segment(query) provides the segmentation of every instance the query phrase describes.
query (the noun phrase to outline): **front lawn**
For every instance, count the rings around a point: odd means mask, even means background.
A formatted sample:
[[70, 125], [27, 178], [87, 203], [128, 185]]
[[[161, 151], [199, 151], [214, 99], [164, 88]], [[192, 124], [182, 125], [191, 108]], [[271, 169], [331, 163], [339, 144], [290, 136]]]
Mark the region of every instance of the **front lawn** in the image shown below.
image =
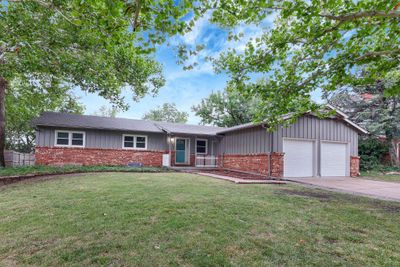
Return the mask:
[[400, 182], [400, 174], [387, 174], [391, 172], [389, 171], [383, 171], [377, 170], [374, 170], [370, 171], [365, 171], [361, 172], [361, 174], [360, 178], [370, 179], [386, 181], [393, 182]]
[[205, 266], [317, 265], [394, 266], [400, 262], [399, 236], [400, 232], [400, 203], [387, 202], [318, 190], [306, 189], [297, 185], [238, 185], [206, 177], [182, 173], [99, 173], [82, 175], [26, 184], [17, 184], [0, 188], [0, 266], [26, 265], [77, 266], [100, 265], [135, 266], [164, 266], [168, 265]]

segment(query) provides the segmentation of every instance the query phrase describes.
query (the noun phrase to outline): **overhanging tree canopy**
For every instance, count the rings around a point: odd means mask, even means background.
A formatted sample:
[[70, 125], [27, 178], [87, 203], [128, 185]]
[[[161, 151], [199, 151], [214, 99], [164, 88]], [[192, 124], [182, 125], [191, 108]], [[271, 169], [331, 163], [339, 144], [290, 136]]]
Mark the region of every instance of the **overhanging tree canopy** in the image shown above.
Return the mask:
[[[299, 115], [308, 110], [316, 111], [319, 107], [309, 100], [312, 92], [319, 89], [325, 92], [346, 86], [370, 85], [381, 79], [388, 82], [385, 94], [395, 95], [400, 93], [400, 13], [398, 1], [378, 0], [349, 1], [345, 0], [310, 1], [306, 0], [282, 1], [244, 1], [223, 0], [216, 2], [211, 21], [227, 27], [234, 27], [241, 24], [259, 24], [269, 15], [274, 14], [276, 18], [272, 28], [265, 29], [260, 35], [248, 42], [244, 53], [239, 53], [233, 49], [220, 55], [215, 62], [216, 69], [221, 72], [227, 72], [231, 78], [229, 83], [234, 84], [244, 94], [259, 94], [262, 104], [257, 114], [258, 120], [267, 120], [271, 123], [280, 122], [280, 115], [290, 112]], [[250, 79], [252, 73], [263, 73], [265, 78], [256, 82]]]
[[173, 0], [155, 2], [151, 1], [99, 1], [91, 0], [51, 1], [33, 0], [31, 1], [4, 1], [0, 3], [0, 165], [4, 165], [3, 153], [5, 136], [5, 110], [4, 101], [7, 88], [14, 79], [39, 86], [45, 82], [50, 81], [63, 86], [78, 87], [85, 91], [98, 94], [122, 109], [127, 107], [121, 95], [122, 89], [129, 89], [136, 100], [148, 93], [156, 93], [164, 83], [160, 66], [149, 53], [153, 51], [154, 45], [163, 41], [169, 35], [184, 31], [187, 25], [180, 19], [192, 5], [190, 1], [184, 1], [180, 4], [175, 4]]

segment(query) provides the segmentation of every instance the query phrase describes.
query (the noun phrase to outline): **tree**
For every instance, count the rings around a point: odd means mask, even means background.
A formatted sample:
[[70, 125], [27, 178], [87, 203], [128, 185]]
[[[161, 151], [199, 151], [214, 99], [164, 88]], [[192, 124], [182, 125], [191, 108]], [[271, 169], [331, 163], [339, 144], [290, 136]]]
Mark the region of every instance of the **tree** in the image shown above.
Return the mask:
[[250, 122], [254, 119], [255, 112], [259, 102], [256, 97], [243, 97], [236, 89], [225, 89], [223, 92], [219, 91], [212, 93], [206, 98], [202, 99], [201, 103], [192, 107], [194, 113], [202, 119], [201, 124], [210, 124], [222, 127], [229, 127]]
[[400, 165], [396, 153], [396, 145], [395, 140], [400, 138], [400, 96], [385, 96], [384, 92], [387, 82], [382, 81], [378, 81], [372, 86], [361, 86], [349, 87], [325, 96], [331, 104], [341, 109], [348, 114], [350, 119], [364, 127], [373, 135], [385, 135], [388, 143], [393, 165]]
[[[262, 101], [255, 120], [266, 120], [273, 124], [281, 123], [281, 115], [291, 112], [298, 117], [306, 111], [318, 111], [320, 106], [310, 101], [310, 94], [317, 89], [328, 92], [347, 86], [372, 85], [375, 81], [392, 79], [391, 86], [385, 88], [384, 94], [397, 96], [400, 92], [400, 56], [400, 29], [399, 25], [400, 13], [398, 0], [370, 0], [356, 1], [338, 0], [316, 1], [301, 0], [287, 1], [242, 1], [222, 0], [215, 3], [211, 21], [225, 27], [233, 27], [243, 24], [253, 24], [262, 25], [268, 15], [276, 15], [274, 25], [266, 29], [258, 36], [248, 42], [244, 53], [238, 53], [235, 49], [222, 53], [214, 62], [216, 69], [230, 74], [230, 84], [234, 84], [242, 93], [249, 94], [257, 93]], [[256, 82], [251, 78], [254, 73], [263, 74], [264, 79]], [[239, 34], [232, 37], [238, 39]], [[359, 75], [363, 72], [369, 75]]]
[[[184, 14], [176, 11], [179, 7], [172, 5], [168, 6], [164, 9], [159, 8], [166, 3], [140, 5], [141, 1], [82, 1], [78, 0], [66, 1], [4, 1], [0, 3], [0, 62], [0, 165], [4, 167], [5, 123], [5, 98], [9, 91], [9, 84], [18, 79], [25, 83], [29, 83], [38, 87], [46, 81], [52, 81], [61, 86], [78, 87], [82, 90], [98, 94], [120, 108], [127, 109], [126, 103], [120, 95], [122, 88], [128, 88], [132, 90], [135, 101], [150, 92], [155, 93], [164, 83], [164, 79], [161, 74], [161, 67], [148, 53], [152, 51], [148, 44], [159, 42], [163, 40], [163, 34], [153, 35], [162, 31], [166, 34], [174, 34], [183, 30], [183, 22], [177, 20]], [[148, 29], [153, 29], [146, 38], [138, 36], [138, 31]], [[141, 40], [146, 40], [147, 44], [137, 45]], [[54, 90], [54, 95], [60, 92]]]
[[30, 152], [34, 149], [35, 132], [31, 125], [31, 121], [45, 111], [56, 111], [76, 113], [80, 114], [83, 113], [84, 108], [71, 93], [68, 87], [63, 87], [58, 84], [48, 83], [38, 86], [29, 84], [24, 80], [14, 79], [10, 84], [10, 89], [6, 97], [6, 104], [7, 108], [6, 119], [7, 123], [6, 128], [6, 148], [23, 152]]
[[189, 115], [188, 113], [183, 111], [179, 111], [174, 103], [164, 103], [163, 105], [158, 107], [158, 108], [151, 110], [144, 115], [143, 118], [145, 120], [162, 121], [167, 122], [182, 123], [186, 123]]
[[94, 112], [93, 115], [101, 116], [106, 117], [116, 117], [117, 113], [119, 112], [118, 108], [114, 107], [110, 107], [110, 108], [105, 105], [104, 105], [100, 107], [99, 110]]

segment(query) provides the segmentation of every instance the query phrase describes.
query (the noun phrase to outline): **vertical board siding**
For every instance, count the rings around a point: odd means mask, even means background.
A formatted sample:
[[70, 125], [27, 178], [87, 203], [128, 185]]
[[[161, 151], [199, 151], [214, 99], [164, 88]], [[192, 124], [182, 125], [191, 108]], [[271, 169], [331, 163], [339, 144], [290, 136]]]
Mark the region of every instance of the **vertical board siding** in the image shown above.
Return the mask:
[[287, 127], [283, 127], [283, 129], [278, 129], [276, 133], [276, 138], [273, 139], [274, 143], [273, 145], [274, 151], [282, 152], [282, 138], [294, 138], [317, 139], [329, 141], [346, 142], [350, 142], [350, 151], [351, 155], [358, 155], [358, 133], [354, 129], [349, 126], [345, 124], [345, 122], [333, 119], [319, 119], [315, 117], [308, 116], [300, 117], [297, 122]]
[[351, 155], [358, 155], [358, 132], [344, 122], [339, 120], [331, 119], [320, 119], [310, 116], [303, 116], [295, 123], [287, 127], [282, 126], [278, 126], [276, 130], [270, 135], [265, 129], [260, 126], [247, 129], [238, 130], [234, 132], [226, 133], [221, 142], [221, 153], [232, 154], [269, 153], [269, 139], [272, 135], [272, 150], [278, 152], [283, 152], [283, 138], [299, 138], [342, 142], [346, 142], [350, 143], [350, 151]]
[[269, 134], [266, 129], [262, 128], [261, 126], [257, 126], [252, 128], [240, 130], [234, 132], [228, 133], [224, 136], [221, 142], [221, 152], [228, 154], [248, 154], [265, 153], [269, 152]]
[[[80, 131], [84, 131], [86, 135], [85, 147], [90, 148], [99, 148], [118, 149], [122, 149], [122, 134], [128, 134], [147, 135], [148, 139], [148, 143], [147, 144], [148, 150], [168, 150], [167, 140], [167, 136], [165, 134], [153, 133], [124, 132], [116, 131], [89, 130], [77, 129]], [[57, 128], [45, 128], [41, 127], [37, 132], [37, 146], [53, 147], [55, 143], [55, 130], [60, 130]], [[59, 129], [61, 130], [73, 130], [75, 129]]]

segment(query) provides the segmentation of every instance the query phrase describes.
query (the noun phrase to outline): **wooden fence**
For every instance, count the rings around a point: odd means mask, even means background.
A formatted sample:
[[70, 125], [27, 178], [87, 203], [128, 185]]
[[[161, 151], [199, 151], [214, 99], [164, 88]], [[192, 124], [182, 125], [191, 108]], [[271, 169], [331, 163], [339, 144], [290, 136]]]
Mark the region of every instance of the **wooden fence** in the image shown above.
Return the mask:
[[35, 163], [35, 158], [33, 153], [22, 153], [14, 151], [8, 150], [6, 150], [5, 153], [5, 162], [6, 166], [13, 166], [11, 167], [18, 166], [25, 166], [34, 165]]

